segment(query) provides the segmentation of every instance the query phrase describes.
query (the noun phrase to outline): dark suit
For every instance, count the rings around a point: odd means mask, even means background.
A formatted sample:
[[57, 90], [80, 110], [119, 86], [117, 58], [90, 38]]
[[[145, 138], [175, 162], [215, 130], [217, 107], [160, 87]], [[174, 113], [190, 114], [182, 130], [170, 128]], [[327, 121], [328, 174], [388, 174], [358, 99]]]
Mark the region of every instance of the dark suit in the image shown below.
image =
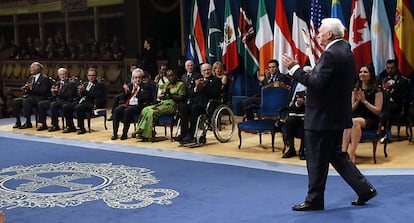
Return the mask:
[[[95, 106], [96, 101], [101, 100], [105, 95], [106, 87], [104, 83], [100, 83], [95, 80], [89, 90], [85, 89], [85, 90], [79, 94], [79, 100], [74, 103], [70, 103], [63, 105], [63, 112], [69, 129], [75, 129], [73, 121], [73, 112], [76, 111], [78, 123], [78, 127], [82, 130], [85, 130], [84, 125], [84, 120], [86, 117], [86, 112], [92, 112]], [[89, 82], [85, 82], [85, 88], [86, 87]]]
[[[195, 133], [197, 119], [199, 115], [204, 114], [208, 103], [210, 99], [218, 99], [221, 94], [221, 79], [214, 76], [211, 76], [206, 79], [204, 79], [203, 84], [199, 85], [196, 90], [193, 87], [192, 92], [193, 96], [188, 104], [190, 108], [186, 110], [182, 111], [181, 116], [180, 115], [182, 125], [181, 126], [181, 133], [183, 136], [188, 135], [189, 137], [193, 137]], [[190, 129], [184, 127], [183, 123], [187, 123], [190, 122]]]
[[46, 112], [50, 107], [51, 111], [52, 126], [58, 128], [58, 119], [59, 111], [63, 106], [63, 105], [68, 103], [72, 103], [78, 99], [78, 95], [76, 86], [75, 82], [69, 81], [68, 77], [65, 81], [57, 81], [53, 84], [58, 87], [58, 91], [55, 93], [52, 92], [51, 98], [48, 100], [44, 100], [40, 102], [38, 107], [39, 117], [39, 122], [46, 126]]
[[304, 127], [305, 131], [305, 146], [307, 150], [306, 158], [309, 178], [308, 194], [305, 201], [313, 206], [317, 207], [324, 204], [324, 193], [328, 170], [330, 163], [359, 196], [369, 193], [373, 187], [350, 160], [347, 153], [342, 151], [341, 147], [343, 130], [352, 126], [351, 95], [353, 87], [354, 73], [355, 63], [353, 55], [348, 44], [341, 40], [332, 44], [329, 48], [324, 51], [315, 67], [310, 75], [300, 68], [294, 72], [293, 77], [307, 87], [307, 92]]
[[16, 124], [20, 125], [21, 121], [20, 120], [20, 114], [23, 109], [23, 114], [26, 118], [26, 122], [30, 124], [30, 117], [32, 113], [32, 109], [37, 107], [39, 102], [42, 100], [48, 99], [50, 95], [50, 90], [53, 80], [44, 74], [41, 74], [35, 82], [35, 75], [30, 76], [28, 80], [29, 83], [33, 83], [31, 89], [24, 89], [24, 96], [20, 98], [13, 99], [13, 114], [16, 118]]
[[186, 93], [185, 97], [178, 105], [178, 110], [180, 117], [180, 125], [181, 133], [177, 140], [179, 140], [185, 137], [187, 137], [188, 133], [189, 119], [189, 115], [188, 115], [192, 105], [192, 101], [195, 94], [194, 95], [195, 80], [202, 78], [201, 74], [196, 72], [192, 72], [188, 77], [188, 73], [183, 74], [181, 78], [181, 79], [185, 84], [186, 89], [185, 93]]
[[130, 90], [126, 92], [121, 93], [120, 97], [120, 101], [123, 101], [124, 103], [117, 106], [114, 110], [112, 115], [113, 121], [113, 136], [117, 136], [120, 120], [124, 123], [122, 136], [126, 139], [130, 124], [133, 120], [134, 115], [139, 115], [144, 107], [152, 103], [155, 97], [152, 93], [149, 84], [143, 84], [139, 85], [139, 90], [135, 94], [138, 101], [138, 105], [131, 105], [127, 104], [129, 99], [132, 97], [133, 86], [132, 82], [128, 85]]

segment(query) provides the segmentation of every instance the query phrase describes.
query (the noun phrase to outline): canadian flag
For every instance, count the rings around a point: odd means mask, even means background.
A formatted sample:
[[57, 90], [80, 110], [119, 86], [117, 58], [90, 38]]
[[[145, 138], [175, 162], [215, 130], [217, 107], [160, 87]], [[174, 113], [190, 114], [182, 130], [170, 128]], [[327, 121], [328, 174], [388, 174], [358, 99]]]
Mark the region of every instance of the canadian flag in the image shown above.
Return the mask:
[[371, 43], [370, 32], [366, 15], [364, 7], [363, 0], [352, 0], [352, 14], [350, 20], [349, 38], [349, 42], [355, 58], [355, 66], [356, 64], [355, 70], [357, 70], [364, 64], [372, 64]]

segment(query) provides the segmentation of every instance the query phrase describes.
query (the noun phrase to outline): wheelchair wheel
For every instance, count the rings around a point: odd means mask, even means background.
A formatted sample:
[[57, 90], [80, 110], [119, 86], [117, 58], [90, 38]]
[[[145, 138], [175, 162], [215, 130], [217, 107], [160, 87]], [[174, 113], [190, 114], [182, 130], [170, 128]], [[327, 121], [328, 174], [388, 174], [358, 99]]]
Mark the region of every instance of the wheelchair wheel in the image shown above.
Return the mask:
[[226, 142], [230, 141], [233, 135], [234, 129], [235, 128], [234, 115], [231, 109], [226, 105], [221, 105], [217, 108], [216, 108], [213, 114], [212, 118], [213, 132], [217, 140], [223, 143]]
[[205, 145], [206, 143], [206, 136], [205, 135], [201, 135], [195, 140], [197, 140], [197, 144], [200, 145]]

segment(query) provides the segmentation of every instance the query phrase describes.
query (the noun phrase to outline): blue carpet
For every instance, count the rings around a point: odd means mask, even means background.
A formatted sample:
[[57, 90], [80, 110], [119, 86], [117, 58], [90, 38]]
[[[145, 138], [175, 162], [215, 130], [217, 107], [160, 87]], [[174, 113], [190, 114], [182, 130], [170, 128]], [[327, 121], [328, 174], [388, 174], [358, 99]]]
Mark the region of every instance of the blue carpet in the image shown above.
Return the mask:
[[[380, 195], [361, 208], [349, 205], [356, 195], [334, 171], [328, 178], [325, 206], [325, 211], [301, 213], [291, 211], [291, 205], [303, 201], [306, 192], [307, 178], [303, 167], [258, 161], [168, 151], [127, 146], [62, 139], [56, 144], [56, 139], [20, 134], [0, 132], [0, 208], [5, 214], [7, 223], [70, 223], [98, 223], [184, 222], [325, 222], [409, 222], [414, 205], [410, 202], [414, 199], [413, 185], [414, 179], [411, 169], [397, 170], [364, 170], [378, 190]], [[391, 175], [380, 175], [381, 171]], [[163, 195], [167, 198], [159, 200]]]

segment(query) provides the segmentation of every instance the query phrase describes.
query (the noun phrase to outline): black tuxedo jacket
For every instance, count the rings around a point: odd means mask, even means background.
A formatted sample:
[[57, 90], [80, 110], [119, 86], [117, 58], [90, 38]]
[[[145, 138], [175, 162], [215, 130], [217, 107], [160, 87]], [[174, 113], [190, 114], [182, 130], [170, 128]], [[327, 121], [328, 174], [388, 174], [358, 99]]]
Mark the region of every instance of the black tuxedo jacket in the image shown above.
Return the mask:
[[[151, 90], [151, 87], [147, 84], [142, 83], [140, 86], [140, 89], [136, 92], [136, 96], [138, 99], [138, 105], [136, 106], [146, 106], [150, 104], [154, 101], [155, 96], [153, 94]], [[130, 90], [126, 92], [124, 91], [121, 95], [121, 101], [126, 102], [130, 96], [131, 97], [133, 89], [133, 84], [131, 83], [129, 84], [128, 85]]]
[[44, 100], [49, 98], [51, 94], [50, 90], [53, 82], [53, 80], [46, 75], [41, 73], [37, 81], [35, 83], [35, 76], [33, 75], [29, 77], [28, 82], [33, 83], [32, 88], [33, 89], [29, 89], [25, 90], [25, 95], [26, 93], [27, 97], [32, 98], [38, 101]]
[[213, 76], [208, 77], [210, 78], [205, 79], [203, 84], [198, 87], [196, 91], [195, 92], [193, 88], [194, 95], [192, 103], [197, 106], [204, 107], [206, 107], [209, 100], [212, 99], [219, 99], [221, 95], [221, 89], [222, 83], [220, 78]]
[[348, 44], [341, 40], [336, 42], [323, 52], [318, 62], [315, 66], [310, 74], [308, 74], [300, 68], [295, 71], [293, 77], [307, 87], [305, 118], [304, 128], [308, 130], [322, 131], [337, 130], [341, 130], [352, 127], [352, 114], [351, 97], [353, 86], [355, 64], [354, 57]]
[[[80, 93], [80, 102], [84, 103], [95, 104], [95, 101], [104, 98], [106, 93], [106, 85], [105, 87], [104, 83], [99, 83], [98, 81], [94, 81], [93, 84], [89, 90], [89, 91], [86, 90]], [[85, 88], [87, 87], [88, 83], [87, 81], [85, 84]], [[97, 106], [97, 108], [101, 108], [103, 106]], [[85, 100], [81, 99], [84, 98]]]
[[181, 81], [185, 83], [186, 91], [186, 99], [194, 96], [194, 92], [193, 90], [195, 86], [195, 80], [202, 78], [203, 78], [201, 74], [196, 72], [193, 72], [190, 78], [187, 77], [187, 73], [184, 73], [181, 78]]
[[[76, 83], [72, 81], [69, 81], [69, 79], [65, 79], [62, 87], [60, 87], [57, 93], [56, 98], [59, 101], [68, 102], [72, 102], [77, 100], [79, 96], [77, 92], [77, 90]], [[59, 81], [54, 84], [59, 85], [60, 81], [59, 83]]]

